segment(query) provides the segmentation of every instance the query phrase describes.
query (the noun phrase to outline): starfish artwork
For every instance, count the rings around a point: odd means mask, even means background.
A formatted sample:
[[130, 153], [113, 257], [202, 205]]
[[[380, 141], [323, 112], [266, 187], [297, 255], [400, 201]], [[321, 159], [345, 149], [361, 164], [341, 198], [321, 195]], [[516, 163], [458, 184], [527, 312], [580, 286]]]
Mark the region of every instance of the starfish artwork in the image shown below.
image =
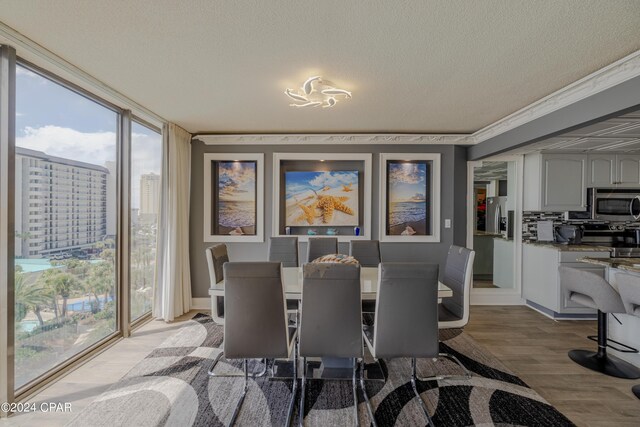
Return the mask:
[[304, 172], [285, 172], [285, 183], [286, 195], [285, 204], [286, 226], [353, 226], [359, 224], [358, 189], [358, 171], [340, 171]]

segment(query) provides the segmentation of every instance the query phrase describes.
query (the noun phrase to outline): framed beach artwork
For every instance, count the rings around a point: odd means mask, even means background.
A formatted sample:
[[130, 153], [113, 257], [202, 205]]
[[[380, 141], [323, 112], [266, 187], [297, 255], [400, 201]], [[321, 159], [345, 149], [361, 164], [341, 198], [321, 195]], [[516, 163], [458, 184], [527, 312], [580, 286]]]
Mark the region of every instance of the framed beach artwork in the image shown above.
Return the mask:
[[440, 154], [424, 153], [399, 154], [395, 153], [381, 153], [380, 158], [380, 187], [381, 191], [380, 208], [381, 215], [380, 228], [380, 241], [391, 241], [440, 242]]
[[206, 153], [204, 157], [204, 241], [219, 242], [260, 242], [264, 240], [263, 223], [263, 154], [254, 154]]
[[306, 241], [309, 236], [328, 236], [337, 237], [339, 241], [346, 242], [356, 239], [370, 239], [371, 203], [371, 153], [273, 153], [273, 236], [293, 235], [298, 236], [299, 241]]
[[285, 173], [285, 226], [359, 226], [358, 185], [358, 171], [294, 171]]

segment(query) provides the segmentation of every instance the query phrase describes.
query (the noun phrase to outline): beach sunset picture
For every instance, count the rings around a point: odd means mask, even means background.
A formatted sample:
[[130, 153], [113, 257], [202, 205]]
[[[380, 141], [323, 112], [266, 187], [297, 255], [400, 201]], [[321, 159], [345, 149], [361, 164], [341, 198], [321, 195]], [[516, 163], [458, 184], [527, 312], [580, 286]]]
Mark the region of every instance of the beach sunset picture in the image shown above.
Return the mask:
[[217, 182], [214, 187], [217, 193], [215, 199], [217, 216], [214, 220], [214, 233], [220, 235], [256, 235], [256, 161], [218, 161], [217, 166]]
[[430, 234], [429, 208], [428, 204], [429, 196], [429, 165], [427, 161], [417, 162], [388, 161], [387, 166], [387, 204], [387, 235], [415, 235], [422, 236]]
[[285, 203], [286, 226], [359, 226], [359, 214], [358, 203], [359, 195], [357, 171], [345, 171], [299, 172], [285, 172], [285, 188], [286, 192]]

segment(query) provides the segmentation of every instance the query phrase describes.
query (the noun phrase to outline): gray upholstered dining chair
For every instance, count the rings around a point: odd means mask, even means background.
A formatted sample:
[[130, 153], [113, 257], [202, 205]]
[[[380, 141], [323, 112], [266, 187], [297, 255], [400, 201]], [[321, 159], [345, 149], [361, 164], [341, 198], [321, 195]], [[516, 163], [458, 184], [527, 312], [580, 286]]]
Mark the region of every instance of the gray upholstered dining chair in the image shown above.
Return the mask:
[[438, 306], [439, 329], [462, 328], [467, 324], [469, 319], [470, 298], [470, 294], [472, 279], [472, 268], [475, 256], [475, 251], [463, 247], [452, 245], [449, 249], [447, 256], [444, 270], [441, 278], [441, 282], [453, 290], [453, 296], [444, 298]]
[[277, 261], [282, 263], [283, 267], [298, 267], [298, 238], [294, 236], [286, 236], [284, 237], [270, 237], [269, 242], [268, 257], [269, 261]]
[[[322, 357], [353, 358], [353, 371], [352, 382], [354, 402], [354, 413], [356, 425], [358, 425], [357, 373], [357, 360], [363, 357], [363, 347], [361, 317], [361, 287], [359, 266], [336, 263], [306, 263], [303, 268], [302, 309], [299, 330], [299, 353], [303, 360], [303, 369], [299, 425], [304, 425], [307, 357]], [[373, 420], [371, 408], [367, 406], [371, 419]]]
[[377, 267], [381, 260], [379, 241], [377, 240], [351, 240], [350, 243], [349, 255], [354, 257], [359, 262], [362, 267]]
[[[439, 329], [447, 329], [462, 328], [469, 322], [470, 296], [472, 277], [472, 269], [475, 256], [475, 251], [455, 245], [451, 245], [448, 252], [444, 270], [442, 273], [440, 281], [452, 290], [453, 294], [452, 297], [442, 298], [442, 302], [438, 303], [438, 325]], [[440, 356], [451, 360], [458, 364], [465, 374], [461, 376], [452, 375], [444, 376], [439, 376], [438, 379], [469, 379], [473, 376], [460, 361], [459, 359], [450, 353], [442, 352]], [[422, 381], [426, 378], [420, 378]]]
[[309, 237], [307, 245], [307, 249], [306, 262], [310, 262], [321, 256], [338, 253], [338, 239], [334, 237]]
[[290, 358], [293, 350], [293, 372], [294, 382], [291, 399], [288, 408], [286, 426], [290, 425], [297, 391], [297, 357], [296, 350], [297, 330], [289, 326], [285, 308], [285, 296], [281, 272], [281, 264], [277, 262], [229, 262], [224, 265], [225, 293], [225, 317], [223, 351], [226, 359], [243, 359], [244, 381], [243, 391], [234, 411], [230, 425], [234, 425], [248, 390], [248, 359], [255, 358], [273, 359], [278, 358]]
[[[589, 337], [589, 339], [597, 340], [598, 346], [597, 352], [586, 350], [569, 350], [569, 357], [576, 363], [591, 370], [615, 377], [630, 379], [640, 378], [640, 369], [617, 357], [607, 353], [607, 346], [622, 352], [637, 352], [637, 350], [618, 342], [607, 338], [607, 313], [626, 313], [625, 307], [619, 294], [605, 279], [594, 273], [576, 268], [561, 266], [559, 270], [560, 278], [566, 299], [597, 310], [598, 320], [598, 332], [597, 337]], [[608, 342], [613, 342], [616, 346], [612, 345]]]
[[[276, 262], [281, 262], [283, 267], [298, 267], [298, 238], [294, 236], [287, 236], [283, 237], [270, 237], [268, 255], [269, 261]], [[292, 300], [287, 300], [287, 309], [293, 311], [299, 309], [299, 301], [291, 299]]]
[[[430, 425], [433, 425], [429, 412], [417, 389], [416, 381], [417, 379], [416, 358], [436, 358], [440, 356], [439, 349], [438, 320], [437, 308], [438, 302], [438, 274], [439, 266], [435, 264], [413, 263], [381, 263], [379, 267], [379, 279], [374, 324], [363, 327], [365, 341], [373, 357], [377, 359], [411, 358], [412, 370], [410, 380], [413, 390]], [[361, 374], [361, 386], [364, 390], [364, 380]]]
[[[361, 267], [377, 267], [381, 261], [380, 249], [378, 240], [352, 240], [350, 242], [349, 255], [355, 258], [360, 263]], [[375, 312], [375, 301], [362, 301], [362, 312], [371, 313]]]
[[[214, 285], [221, 282], [223, 279], [223, 265], [230, 260], [229, 258], [226, 244], [219, 244], [206, 248], [205, 251], [208, 267], [210, 280], [210, 284]], [[224, 316], [224, 297], [212, 297], [211, 304], [212, 317], [216, 318], [220, 318]]]
[[[628, 315], [635, 316], [640, 318], [640, 277], [626, 274], [617, 274], [616, 278], [619, 292]], [[636, 397], [640, 399], [640, 385], [636, 385], [632, 387], [632, 391]]]

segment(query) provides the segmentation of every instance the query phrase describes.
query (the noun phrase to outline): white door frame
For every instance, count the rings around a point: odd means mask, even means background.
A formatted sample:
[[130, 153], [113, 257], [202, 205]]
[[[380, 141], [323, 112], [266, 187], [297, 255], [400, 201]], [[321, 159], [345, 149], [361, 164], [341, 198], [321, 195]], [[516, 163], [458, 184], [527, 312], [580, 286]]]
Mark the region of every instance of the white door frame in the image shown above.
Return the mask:
[[475, 167], [481, 165], [483, 161], [497, 161], [516, 162], [516, 172], [515, 176], [516, 182], [516, 206], [514, 214], [514, 276], [515, 287], [510, 289], [492, 288], [471, 288], [471, 305], [522, 305], [526, 302], [522, 297], [522, 223], [524, 179], [524, 161], [522, 155], [517, 155], [493, 157], [479, 161], [473, 161], [467, 162], [467, 246], [473, 249], [473, 238], [475, 219], [475, 206], [474, 178], [473, 173]]

